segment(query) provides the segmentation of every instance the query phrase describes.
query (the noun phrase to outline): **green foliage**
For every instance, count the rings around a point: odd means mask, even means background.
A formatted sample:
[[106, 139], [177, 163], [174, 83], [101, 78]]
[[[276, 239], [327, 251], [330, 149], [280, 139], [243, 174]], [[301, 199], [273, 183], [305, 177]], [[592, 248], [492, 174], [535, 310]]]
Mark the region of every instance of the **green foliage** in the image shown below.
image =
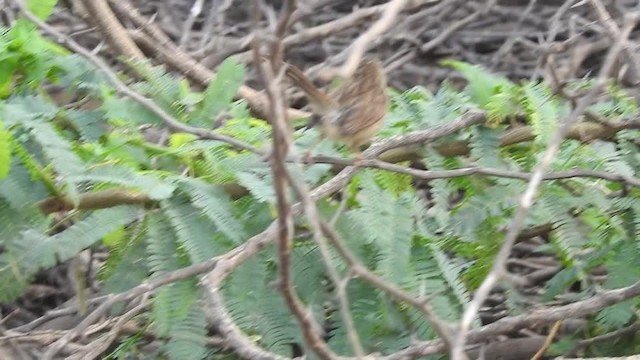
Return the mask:
[[8, 131], [5, 130], [2, 122], [0, 120], [0, 180], [7, 176], [9, 172], [11, 161], [11, 151], [10, 147], [11, 135]]
[[517, 91], [516, 85], [511, 82], [506, 78], [489, 73], [479, 66], [452, 60], [447, 60], [442, 62], [443, 65], [449, 66], [462, 73], [468, 82], [465, 92], [469, 96], [471, 101], [482, 109], [486, 110], [491, 123], [498, 123], [507, 116], [513, 116], [517, 108], [518, 101], [516, 97]]
[[[99, 275], [104, 293], [125, 291], [141, 283], [230, 252], [273, 222], [275, 198], [272, 169], [257, 155], [186, 133], [165, 134], [160, 140], [149, 137], [149, 127], [161, 128], [162, 120], [135, 101], [121, 97], [88, 62], [57, 47], [41, 37], [30, 23], [21, 21], [0, 33], [0, 300], [6, 302], [19, 297], [38, 272], [75, 257], [82, 249], [100, 247], [109, 253]], [[336, 230], [349, 250], [377, 275], [417, 297], [426, 296], [432, 309], [443, 319], [456, 321], [493, 263], [527, 182], [521, 179], [469, 175], [426, 180], [378, 169], [361, 169], [339, 196], [316, 201], [323, 219], [336, 218]], [[572, 106], [541, 83], [516, 83], [475, 66], [450, 60], [446, 62], [469, 81], [462, 91], [447, 81], [434, 93], [419, 87], [391, 94], [392, 106], [379, 137], [388, 137], [447, 124], [474, 107], [487, 112], [488, 123], [459, 131], [419, 150], [419, 162], [432, 172], [474, 166], [506, 171], [529, 172], [538, 163], [551, 135]], [[547, 282], [543, 301], [550, 301], [578, 283], [584, 297], [597, 290], [589, 271], [604, 264], [608, 271], [605, 289], [632, 285], [640, 275], [627, 265], [640, 262], [640, 249], [634, 240], [640, 235], [640, 191], [601, 179], [576, 177], [543, 182], [525, 226], [549, 225], [548, 242], [535, 250], [553, 253], [565, 268]], [[245, 77], [245, 67], [227, 59], [202, 93], [191, 89], [188, 82], [162, 68], [143, 63], [129, 64], [141, 79], [131, 85], [181, 122], [219, 132], [262, 148], [270, 144], [270, 126], [262, 120], [251, 117], [245, 102], [232, 100]], [[276, 288], [277, 249], [269, 246], [234, 269], [222, 286], [225, 305], [236, 326], [269, 351], [289, 357], [292, 343], [302, 344], [300, 329]], [[205, 359], [212, 350], [207, 344], [206, 302], [196, 277], [159, 287], [152, 295], [152, 312], [141, 320], [164, 342], [163, 355], [171, 359]], [[353, 321], [366, 351], [392, 352], [410, 345], [413, 338], [427, 340], [438, 336], [420, 311], [397, 301], [361, 279], [350, 279], [346, 289]], [[337, 310], [335, 289], [316, 244], [309, 240], [309, 227], [305, 218], [296, 218], [292, 268], [294, 285], [309, 314], [331, 331], [330, 347], [341, 355], [353, 355], [342, 316]], [[640, 160], [636, 129], [619, 131], [611, 140], [583, 143], [565, 140], [551, 166], [553, 172], [580, 169], [605, 171], [628, 177], [637, 176]], [[638, 106], [631, 96], [611, 83], [608, 94], [589, 110], [614, 122], [636, 115]], [[633, 321], [638, 303], [631, 301], [601, 310], [594, 318], [595, 332], [617, 329]], [[330, 164], [288, 165], [291, 175], [316, 187], [332, 176]], [[90, 193], [116, 188], [134, 199], [124, 205], [90, 208], [80, 206]], [[516, 125], [529, 125], [533, 132], [532, 141], [505, 145], [505, 131]], [[53, 215], [40, 210], [38, 202], [63, 197], [78, 209]], [[317, 131], [298, 130], [294, 147], [301, 151], [317, 137]], [[74, 104], [56, 104], [48, 90], [52, 84], [66, 91]], [[351, 275], [345, 262], [332, 247], [329, 259], [343, 278]], [[132, 351], [143, 338], [136, 336], [124, 340], [110, 358]], [[463, 156], [444, 156], [446, 146], [464, 141], [470, 151]], [[44, 19], [56, 1], [30, 1], [30, 7]], [[517, 288], [505, 292], [510, 311], [519, 312]], [[324, 154], [339, 155], [339, 145], [327, 141], [317, 148]], [[96, 103], [92, 107], [76, 106], [75, 101]], [[247, 192], [227, 192], [240, 184]], [[570, 86], [590, 88], [587, 81]]]
[[231, 57], [222, 63], [218, 68], [216, 76], [210, 83], [203, 95], [201, 103], [199, 107], [192, 115], [193, 119], [199, 124], [204, 125], [206, 119], [213, 120], [223, 110], [227, 108], [236, 94], [239, 87], [244, 79], [244, 67], [234, 62]]
[[58, 0], [27, 0], [26, 3], [27, 7], [31, 12], [42, 20], [44, 20], [52, 13], [55, 6]]

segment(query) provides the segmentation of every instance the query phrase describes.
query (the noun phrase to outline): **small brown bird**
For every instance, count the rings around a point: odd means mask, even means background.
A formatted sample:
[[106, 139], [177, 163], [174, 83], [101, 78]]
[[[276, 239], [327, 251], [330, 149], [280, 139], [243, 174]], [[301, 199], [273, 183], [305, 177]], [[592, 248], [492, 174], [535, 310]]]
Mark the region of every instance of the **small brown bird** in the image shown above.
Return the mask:
[[286, 76], [305, 92], [312, 106], [313, 114], [311, 120], [311, 125], [321, 124], [322, 134], [318, 142], [307, 151], [307, 158], [313, 148], [322, 141], [325, 136], [345, 143], [356, 156], [356, 162], [361, 161], [362, 157], [360, 147], [366, 143], [382, 128], [389, 101], [386, 89], [387, 85], [386, 79], [382, 65], [379, 61], [372, 59], [363, 59], [352, 76], [346, 80], [338, 89], [328, 94], [318, 89], [301, 70], [287, 63]]

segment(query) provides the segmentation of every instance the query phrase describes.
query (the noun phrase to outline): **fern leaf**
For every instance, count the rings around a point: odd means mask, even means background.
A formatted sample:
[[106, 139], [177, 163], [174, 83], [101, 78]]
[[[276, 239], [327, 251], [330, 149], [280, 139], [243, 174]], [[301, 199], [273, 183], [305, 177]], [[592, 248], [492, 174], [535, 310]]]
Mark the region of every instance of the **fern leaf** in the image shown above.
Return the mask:
[[41, 20], [45, 20], [48, 16], [52, 14], [54, 8], [58, 0], [27, 0], [26, 3], [28, 9]]
[[135, 84], [134, 88], [146, 94], [159, 103], [163, 108], [168, 110], [179, 117], [182, 113], [178, 102], [181, 98], [181, 83], [179, 79], [161, 66], [151, 66], [147, 60], [142, 61], [134, 61], [130, 62], [131, 66], [136, 70], [136, 72], [144, 77], [146, 81]]
[[115, 166], [100, 166], [82, 172], [69, 177], [69, 179], [76, 182], [85, 181], [89, 181], [110, 183], [137, 188], [146, 193], [151, 199], [160, 200], [170, 197], [175, 189], [175, 185], [159, 179], [152, 175], [141, 175], [133, 171], [132, 169], [125, 166]]
[[[459, 306], [466, 306], [470, 301], [471, 297], [465, 285], [461, 280], [464, 266], [457, 261], [449, 259], [446, 254], [439, 249], [430, 241], [430, 249], [433, 255], [433, 258], [436, 262], [441, 272], [443, 278], [451, 291], [456, 298]], [[451, 314], [455, 314], [456, 313], [449, 308], [448, 313]]]
[[67, 117], [79, 132], [82, 139], [89, 142], [94, 142], [99, 140], [105, 133], [105, 127], [102, 120], [103, 114], [99, 111], [85, 111], [67, 110], [66, 113]]
[[603, 159], [605, 169], [610, 172], [625, 176], [631, 177], [635, 175], [635, 171], [627, 162], [623, 160], [621, 155], [616, 148], [615, 144], [608, 142], [598, 141], [591, 144], [595, 154], [597, 154], [597, 158]]
[[134, 220], [138, 214], [139, 208], [132, 206], [118, 206], [112, 208], [97, 210], [93, 212], [86, 218], [74, 224], [64, 231], [48, 238], [38, 249], [34, 249], [28, 254], [24, 254], [27, 263], [34, 264], [41, 263], [40, 267], [49, 267], [55, 265], [55, 261], [64, 261], [74, 256], [80, 251], [93, 244], [120, 227]]
[[15, 159], [10, 165], [12, 169], [4, 179], [0, 180], [0, 197], [4, 197], [11, 205], [16, 210], [30, 207], [35, 203], [46, 196], [47, 193], [41, 182], [37, 182], [32, 179], [31, 175], [24, 166]]
[[413, 219], [411, 215], [411, 210], [416, 200], [412, 196], [405, 194], [397, 199], [392, 198], [390, 194], [381, 189], [375, 182], [372, 175], [368, 173], [362, 179], [362, 188], [359, 208], [348, 213], [354, 224], [360, 228], [376, 246], [382, 255], [378, 269], [384, 277], [397, 282], [402, 282], [408, 273], [407, 265], [409, 261], [412, 234], [413, 230]]
[[471, 143], [471, 156], [479, 165], [488, 167], [499, 168], [504, 167], [504, 163], [499, 156], [500, 146], [501, 146], [500, 139], [500, 131], [480, 126], [473, 129], [473, 135]]
[[596, 316], [596, 320], [605, 330], [609, 331], [622, 328], [625, 325], [629, 323], [635, 314], [634, 310], [635, 306], [633, 300], [628, 300], [607, 307], [598, 312]]
[[[53, 266], [59, 261], [66, 261], [119, 227], [133, 220], [138, 211], [136, 207], [120, 206], [108, 209], [96, 210], [86, 218], [76, 223], [61, 233], [48, 237], [35, 230], [25, 230], [21, 232], [19, 237], [4, 243], [8, 250], [0, 256], [0, 284], [6, 285], [15, 282], [23, 285], [39, 270]], [[0, 292], [1, 301], [8, 301], [9, 297], [19, 295], [15, 292]]]
[[491, 97], [506, 88], [510, 88], [514, 86], [510, 81], [503, 77], [490, 73], [478, 65], [473, 65], [458, 61], [452, 60], [447, 60], [442, 62], [443, 65], [449, 66], [462, 73], [469, 83], [465, 90], [470, 96], [473, 102], [486, 109], [487, 105], [491, 103]]
[[559, 120], [563, 114], [563, 109], [555, 98], [553, 98], [551, 90], [545, 85], [541, 83], [536, 84], [530, 83], [523, 87], [523, 102], [526, 112], [529, 116], [537, 142], [541, 144], [547, 144], [551, 135], [555, 133]]
[[202, 308], [194, 304], [189, 308], [187, 313], [183, 317], [175, 319], [170, 331], [170, 340], [166, 345], [166, 352], [170, 360], [178, 360], [191, 359], [195, 360], [204, 359], [207, 354], [207, 347], [206, 349], [207, 340], [206, 317]]
[[73, 152], [71, 144], [67, 140], [60, 137], [50, 124], [38, 121], [32, 121], [27, 125], [30, 129], [33, 137], [41, 146], [43, 151], [47, 156], [53, 167], [60, 175], [64, 176], [73, 175], [82, 172], [85, 167], [79, 157]]
[[236, 174], [238, 180], [241, 185], [249, 190], [252, 195], [258, 200], [270, 204], [274, 204], [276, 199], [275, 192], [271, 175], [268, 170], [257, 169], [254, 171], [243, 171]]
[[128, 227], [122, 226], [118, 229], [104, 237], [102, 243], [110, 249], [107, 259], [99, 271], [98, 278], [104, 280], [104, 285], [100, 291], [105, 294], [123, 292], [143, 282], [148, 276], [149, 271], [145, 254], [145, 244], [143, 240], [146, 235], [148, 225], [146, 218]]
[[216, 231], [215, 225], [196, 208], [190, 205], [186, 199], [181, 197], [162, 201], [161, 205], [164, 212], [167, 216], [175, 231], [178, 237], [178, 241], [186, 251], [192, 263], [199, 263], [209, 259], [219, 254], [224, 248], [221, 243], [216, 243], [214, 235]]
[[163, 124], [163, 121], [154, 113], [139, 103], [129, 98], [120, 98], [110, 94], [104, 94], [102, 103], [100, 107], [109, 121], [116, 124], [136, 124], [134, 125], [151, 124], [158, 125]]
[[568, 259], [577, 260], [578, 253], [584, 244], [586, 244], [586, 239], [579, 229], [577, 221], [569, 211], [571, 206], [564, 201], [569, 198], [563, 195], [552, 186], [547, 186], [542, 194], [540, 198], [539, 203], [545, 211], [547, 215], [548, 221], [554, 224], [553, 242], [562, 250], [562, 254]]
[[10, 144], [11, 138], [11, 134], [5, 130], [2, 121], [0, 121], [0, 180], [7, 176], [9, 172], [11, 163], [11, 148]]
[[229, 106], [244, 78], [245, 73], [243, 65], [236, 62], [231, 58], [227, 58], [219, 67], [215, 77], [208, 86], [205, 92], [203, 101], [199, 110], [193, 113], [193, 117], [199, 125], [207, 122], [211, 122], [220, 112]]
[[229, 195], [220, 188], [197, 179], [182, 179], [179, 180], [183, 187], [191, 197], [194, 206], [200, 208], [207, 217], [216, 225], [217, 229], [223, 233], [230, 239], [236, 243], [240, 243], [248, 237], [244, 230], [243, 225], [234, 215], [234, 210]]

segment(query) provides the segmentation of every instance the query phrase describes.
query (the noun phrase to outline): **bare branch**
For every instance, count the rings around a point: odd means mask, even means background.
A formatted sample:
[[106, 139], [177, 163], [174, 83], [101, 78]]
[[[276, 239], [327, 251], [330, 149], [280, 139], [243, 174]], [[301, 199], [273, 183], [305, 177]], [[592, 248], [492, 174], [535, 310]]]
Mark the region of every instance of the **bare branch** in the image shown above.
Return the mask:
[[368, 31], [363, 34], [351, 45], [352, 49], [349, 57], [345, 63], [342, 66], [339, 72], [343, 78], [349, 78], [353, 73], [360, 62], [369, 45], [374, 42], [372, 41], [389, 28], [390, 28], [394, 20], [400, 12], [407, 4], [408, 0], [391, 0], [386, 7], [381, 17]]

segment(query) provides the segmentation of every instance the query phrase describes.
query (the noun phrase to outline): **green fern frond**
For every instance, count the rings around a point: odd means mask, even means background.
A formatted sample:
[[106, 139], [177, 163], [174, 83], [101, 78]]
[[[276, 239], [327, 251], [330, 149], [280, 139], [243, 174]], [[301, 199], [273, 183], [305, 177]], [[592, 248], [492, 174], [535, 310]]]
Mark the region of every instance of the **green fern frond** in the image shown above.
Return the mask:
[[58, 75], [57, 80], [61, 86], [69, 90], [77, 90], [81, 93], [87, 93], [95, 96], [99, 96], [104, 88], [108, 83], [106, 76], [102, 71], [96, 71], [95, 66], [79, 54], [72, 54], [64, 56], [60, 56], [53, 59], [53, 65], [62, 71]]
[[103, 243], [107, 243], [107, 238], [116, 234], [120, 237], [117, 242], [113, 242], [108, 245], [110, 249], [107, 259], [98, 274], [98, 277], [104, 281], [101, 292], [105, 294], [112, 293], [119, 293], [127, 290], [143, 282], [148, 276], [149, 271], [147, 257], [145, 253], [145, 243], [143, 240], [146, 235], [147, 227], [147, 221], [139, 221], [129, 229], [121, 228], [106, 236]]
[[175, 189], [175, 185], [151, 175], [153, 174], [142, 175], [125, 166], [113, 165], [106, 165], [102, 166], [97, 166], [68, 177], [73, 182], [87, 181], [116, 184], [128, 187], [136, 188], [146, 193], [152, 200], [161, 200], [170, 197]]
[[635, 305], [632, 300], [628, 300], [607, 307], [598, 312], [596, 316], [596, 321], [605, 331], [609, 331], [621, 328], [629, 323], [633, 318], [635, 314]]
[[243, 65], [234, 61], [232, 58], [227, 58], [218, 68], [215, 76], [206, 89], [201, 103], [197, 110], [193, 112], [192, 117], [193, 121], [197, 124], [210, 124], [220, 112], [228, 108], [237, 92], [245, 77], [245, 69]]
[[145, 81], [135, 84], [133, 88], [146, 94], [153, 99], [166, 110], [169, 108], [174, 115], [180, 115], [180, 106], [178, 103], [182, 93], [180, 80], [172, 74], [168, 72], [161, 66], [152, 66], [146, 61], [133, 61], [129, 63], [137, 73], [144, 77]]
[[[206, 317], [199, 303], [200, 292], [194, 279], [188, 279], [171, 284], [160, 289], [155, 293], [153, 305], [154, 327], [160, 335], [169, 336], [170, 340], [166, 345], [166, 351], [170, 359], [202, 359], [206, 352]], [[168, 219], [162, 214], [149, 215], [147, 239], [148, 265], [154, 276], [175, 270], [185, 265], [179, 256], [178, 244], [179, 240], [174, 232]]]
[[615, 254], [606, 261], [608, 274], [604, 287], [608, 289], [622, 288], [634, 284], [640, 275], [640, 269], [635, 266], [630, 266], [630, 264], [636, 264], [640, 259], [640, 255], [637, 244], [631, 241], [620, 242], [615, 248]]
[[[39, 246], [42, 241], [46, 240], [47, 237], [36, 231], [30, 230], [24, 230], [16, 234], [18, 229], [13, 229], [9, 228], [7, 235], [12, 237], [3, 239], [2, 244], [5, 249], [0, 256], [0, 302], [9, 302], [21, 295], [38, 269], [32, 266], [36, 264], [28, 264], [24, 262], [25, 255], [34, 248]], [[8, 217], [6, 214], [6, 208], [2, 203], [2, 199], [0, 199], [0, 221], [7, 223]], [[43, 261], [39, 258], [38, 261]]]
[[160, 125], [164, 124], [162, 120], [154, 113], [139, 103], [131, 99], [118, 97], [116, 94], [112, 94], [107, 91], [102, 91], [102, 102], [99, 110], [104, 113], [104, 117], [112, 124], [119, 126], [136, 126], [145, 124]]
[[188, 200], [183, 196], [161, 201], [161, 206], [173, 227], [178, 238], [178, 242], [184, 249], [189, 256], [192, 263], [199, 263], [209, 259], [219, 254], [225, 249], [224, 245], [215, 241], [216, 226], [199, 209], [192, 206]]
[[46, 197], [47, 192], [41, 182], [34, 180], [28, 170], [19, 162], [15, 157], [10, 165], [11, 170], [8, 175], [0, 181], [0, 196], [5, 198], [15, 210], [18, 210], [33, 207], [33, 204]]
[[[192, 303], [185, 315], [179, 318], [174, 318], [169, 334], [170, 339], [166, 346], [166, 352], [170, 360], [176, 360], [191, 359], [195, 360], [204, 359], [207, 354], [207, 340], [206, 317], [202, 307]], [[196, 289], [191, 288], [191, 292], [197, 293]]]
[[520, 89], [514, 85], [514, 86], [503, 87], [489, 98], [489, 102], [484, 107], [487, 112], [487, 123], [490, 125], [496, 126], [501, 123], [505, 119], [514, 117], [521, 111], [517, 100]]
[[81, 139], [87, 142], [96, 142], [103, 136], [106, 134], [106, 130], [102, 120], [103, 114], [99, 111], [86, 111], [72, 110], [72, 109], [65, 112], [66, 116], [73, 125], [75, 129], [79, 132]]
[[244, 187], [259, 201], [271, 204], [275, 204], [276, 200], [275, 191], [273, 185], [273, 179], [270, 170], [258, 168], [259, 169], [247, 170], [238, 172], [236, 175], [238, 182]]
[[57, 107], [47, 101], [41, 96], [36, 96], [23, 95], [11, 97], [0, 104], [0, 120], [4, 121], [6, 127], [11, 128], [16, 125], [23, 126], [27, 126], [33, 122], [42, 122], [42, 119], [50, 119], [54, 118], [57, 112]]
[[148, 254], [147, 259], [148, 267], [152, 272], [155, 277], [180, 268], [182, 264], [178, 256], [176, 235], [172, 228], [168, 218], [164, 214], [158, 213], [149, 214], [147, 221], [148, 225], [147, 237], [146, 241]]
[[224, 190], [220, 188], [197, 179], [184, 179], [176, 178], [176, 181], [181, 184], [181, 188], [189, 194], [194, 206], [201, 209], [206, 216], [214, 223], [218, 230], [225, 234], [226, 236], [237, 244], [247, 239], [247, 235], [243, 228], [243, 224], [237, 219], [229, 196]]
[[268, 286], [268, 281], [273, 280], [273, 276], [267, 268], [263, 256], [247, 260], [234, 272], [226, 283], [224, 288], [226, 304], [232, 318], [244, 332], [251, 334], [270, 350], [284, 355], [290, 352], [289, 343], [302, 341], [299, 333], [294, 326], [295, 322], [282, 301], [282, 297], [277, 295], [272, 287]]
[[487, 167], [498, 168], [504, 168], [504, 162], [500, 157], [500, 145], [501, 147], [500, 137], [501, 131], [485, 127], [479, 126], [473, 129], [473, 135], [471, 139], [471, 156], [479, 165]]
[[11, 144], [10, 146], [11, 139], [11, 135], [8, 131], [4, 129], [4, 125], [2, 121], [0, 121], [0, 180], [1, 180], [8, 175], [10, 169], [11, 159]]
[[413, 192], [413, 178], [409, 175], [396, 173], [378, 169], [372, 169], [371, 172], [377, 184], [379, 184], [382, 189], [389, 192], [396, 197], [400, 196], [402, 193], [409, 192]]
[[465, 92], [469, 95], [472, 101], [484, 109], [491, 110], [495, 110], [506, 105], [497, 106], [498, 103], [506, 103], [510, 98], [503, 99], [495, 96], [503, 92], [508, 93], [516, 86], [504, 77], [490, 73], [480, 66], [453, 60], [446, 60], [441, 63], [446, 66], [450, 66], [456, 70], [462, 73], [468, 82]]
[[271, 141], [270, 138], [271, 130], [269, 125], [263, 120], [250, 117], [244, 118], [236, 118], [228, 120], [221, 128], [216, 131], [221, 134], [228, 135], [257, 147], [261, 147], [266, 143]]
[[27, 126], [30, 130], [30, 132], [36, 142], [38, 142], [47, 158], [57, 173], [62, 176], [66, 176], [78, 174], [84, 170], [84, 165], [82, 161], [75, 153], [70, 142], [60, 136], [49, 123], [38, 121], [30, 121]]
[[548, 86], [542, 83], [528, 83], [523, 86], [522, 103], [524, 107], [525, 111], [529, 118], [536, 138], [536, 142], [543, 145], [547, 144], [550, 138], [555, 132], [561, 118], [566, 112], [566, 106], [562, 106], [556, 98], [554, 98], [551, 90]]
[[362, 188], [359, 197], [360, 207], [347, 213], [357, 227], [366, 234], [372, 244], [376, 246], [381, 255], [378, 270], [383, 277], [398, 283], [407, 278], [413, 227], [412, 209], [416, 204], [417, 200], [412, 194], [406, 193], [395, 199], [376, 184], [372, 174], [368, 172], [363, 175], [361, 179]]
[[428, 114], [432, 114], [433, 120], [427, 124], [426, 128], [449, 122], [461, 115], [464, 112], [469, 109], [474, 107], [474, 105], [468, 94], [457, 91], [453, 85], [449, 82], [445, 81], [435, 94], [432, 102], [427, 103], [428, 109]]
[[30, 264], [36, 264], [40, 263], [39, 267], [50, 267], [55, 265], [56, 261], [64, 261], [74, 256], [80, 251], [98, 241], [108, 234], [116, 230], [120, 227], [136, 219], [139, 209], [133, 206], [118, 206], [112, 208], [97, 210], [93, 211], [88, 217], [77, 222], [64, 231], [48, 238], [36, 249], [34, 249], [27, 254], [24, 254], [25, 261]]
[[241, 329], [249, 334], [256, 333], [259, 329], [258, 324], [263, 321], [261, 310], [255, 306], [260, 303], [260, 296], [266, 291], [267, 277], [268, 272], [263, 261], [260, 257], [247, 260], [241, 265], [237, 269], [229, 278], [225, 283], [224, 288], [225, 299], [230, 315]]
[[[24, 284], [40, 269], [52, 267], [59, 261], [66, 261], [119, 227], [135, 219], [137, 208], [126, 206], [121, 206], [108, 209], [97, 210], [87, 217], [76, 223], [64, 231], [52, 236], [47, 236], [35, 230], [28, 230], [22, 231], [19, 237], [5, 243], [6, 251], [0, 257], [0, 284], [9, 284], [13, 282]], [[18, 294], [17, 292], [2, 292], [0, 301], [7, 301]]]
[[563, 201], [567, 197], [556, 193], [550, 185], [540, 197], [539, 203], [548, 214], [548, 221], [554, 224], [553, 242], [562, 250], [562, 254], [568, 259], [577, 260], [577, 256], [582, 247], [586, 242], [587, 239], [582, 235], [577, 222], [570, 212], [571, 206]]
[[563, 269], [554, 275], [546, 284], [546, 290], [543, 297], [543, 301], [550, 301], [556, 296], [560, 294], [564, 291], [575, 282], [579, 280], [579, 276], [577, 268], [572, 266], [570, 266]]
[[436, 119], [434, 115], [428, 108], [433, 101], [433, 95], [426, 89], [420, 86], [416, 86], [400, 94], [391, 91], [391, 110], [385, 121], [385, 127], [380, 131], [380, 136], [385, 137], [405, 133], [409, 131], [425, 128], [435, 121], [440, 121], [440, 119]]
[[[303, 245], [296, 245], [292, 252], [292, 273], [294, 277], [295, 286], [299, 293], [303, 301], [308, 303], [321, 304], [325, 299], [325, 291], [324, 287], [320, 285], [324, 282], [326, 278], [325, 268], [321, 255], [318, 250], [316, 245], [311, 243]], [[332, 261], [333, 265], [340, 269], [340, 262]]]
[[595, 158], [601, 159], [604, 167], [607, 171], [624, 176], [634, 177], [635, 171], [627, 162], [623, 160], [623, 155], [616, 150], [616, 145], [609, 142], [598, 141], [591, 144], [591, 148], [593, 149], [593, 154]]
[[48, 16], [52, 14], [54, 8], [58, 0], [31, 0], [26, 2], [27, 8], [35, 15], [41, 20], [45, 20]]
[[[453, 308], [448, 308], [446, 312], [439, 312], [439, 314], [443, 314], [458, 315], [458, 311], [469, 303], [471, 299], [471, 296], [464, 283], [461, 281], [464, 270], [464, 265], [459, 261], [452, 260], [434, 244], [430, 241], [430, 249], [432, 254], [432, 258], [437, 265], [442, 278], [457, 301], [457, 307], [455, 312]], [[441, 290], [435, 289], [433, 291], [439, 291]], [[453, 318], [448, 319], [453, 320]]]

